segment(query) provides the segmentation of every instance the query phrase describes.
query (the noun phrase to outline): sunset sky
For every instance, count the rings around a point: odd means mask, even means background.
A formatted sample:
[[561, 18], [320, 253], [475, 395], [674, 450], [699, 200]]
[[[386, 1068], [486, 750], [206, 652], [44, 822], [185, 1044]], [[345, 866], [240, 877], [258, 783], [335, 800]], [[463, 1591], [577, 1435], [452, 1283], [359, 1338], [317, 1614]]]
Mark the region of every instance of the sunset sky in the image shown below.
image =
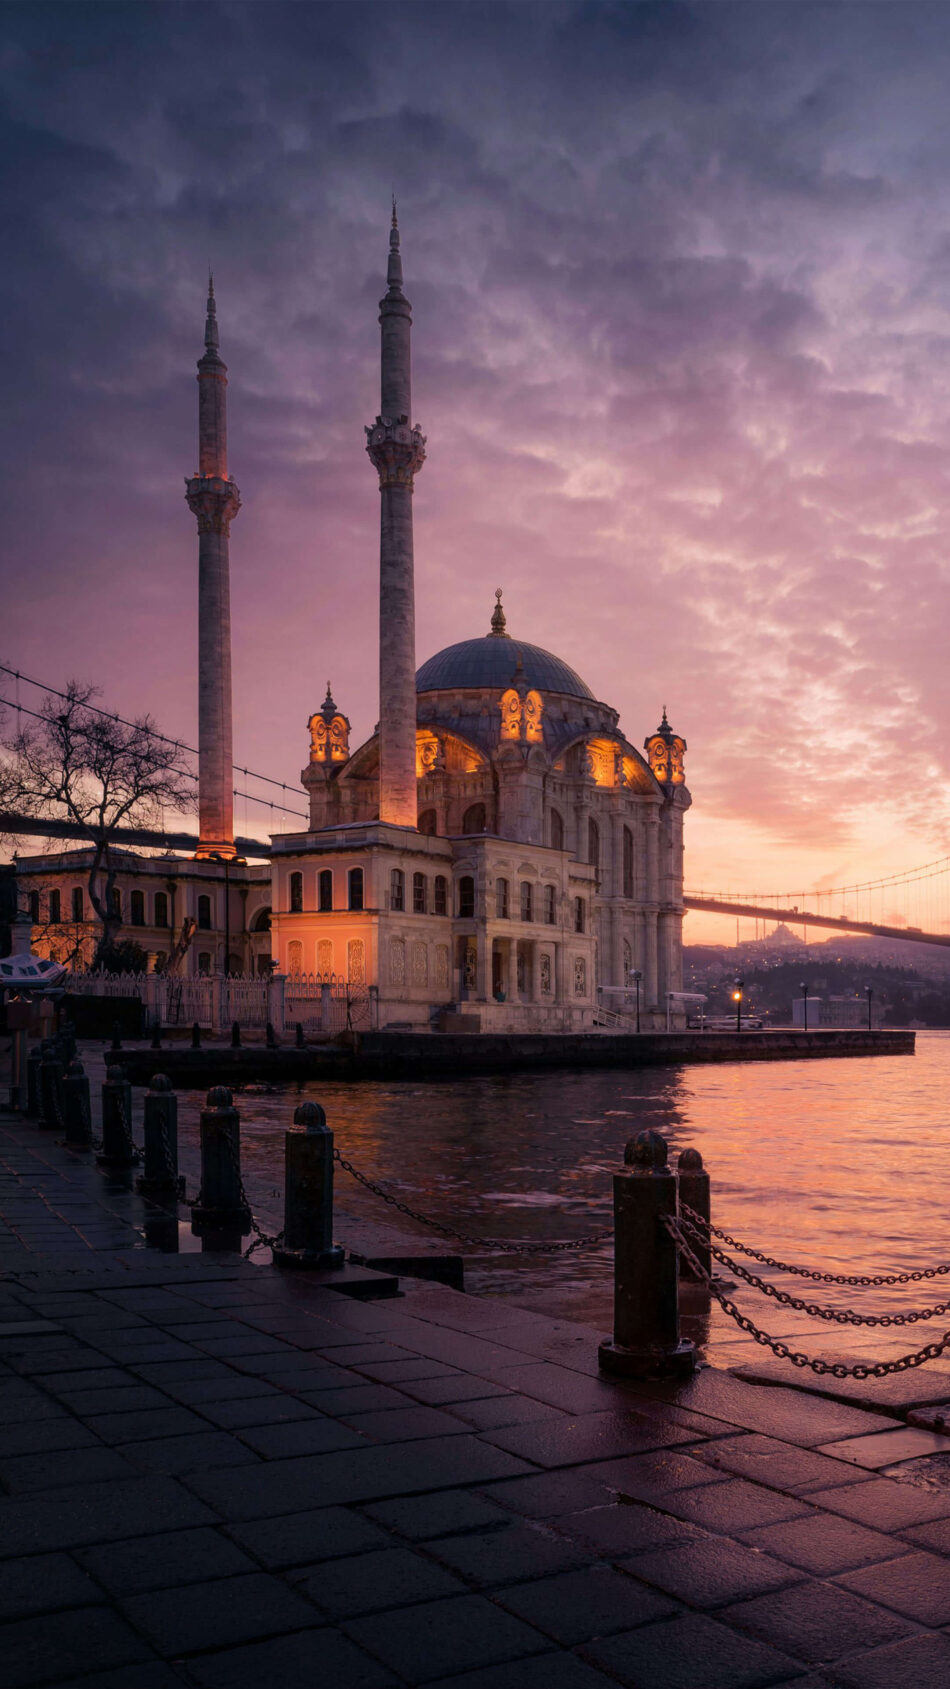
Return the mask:
[[[196, 381], [210, 259], [230, 380], [230, 465], [245, 501], [231, 538], [236, 758], [296, 785], [328, 676], [358, 744], [376, 723], [378, 493], [362, 434], [378, 407], [378, 300], [383, 290], [390, 190], [396, 190], [414, 329], [414, 408], [429, 445], [415, 495], [418, 658], [488, 629], [495, 587], [503, 585], [510, 632], [565, 657], [640, 745], [665, 706], [688, 745], [687, 886], [767, 891], [857, 882], [949, 851], [950, 695], [950, 5], [901, 3], [452, 3], [74, 4], [6, 6], [0, 15], [3, 189], [3, 660], [54, 684], [92, 679], [111, 703], [195, 742], [197, 541], [183, 486], [196, 461]], [[689, 917], [686, 936], [729, 938], [729, 925]], [[267, 830], [267, 812], [248, 807], [248, 830]]]

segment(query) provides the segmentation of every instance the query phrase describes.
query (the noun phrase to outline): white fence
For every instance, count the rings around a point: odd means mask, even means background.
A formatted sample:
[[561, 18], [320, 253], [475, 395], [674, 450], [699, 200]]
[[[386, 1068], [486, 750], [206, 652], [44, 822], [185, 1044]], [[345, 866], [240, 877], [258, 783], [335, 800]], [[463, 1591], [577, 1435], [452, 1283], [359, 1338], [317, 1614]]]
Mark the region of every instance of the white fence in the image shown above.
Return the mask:
[[189, 1027], [196, 1022], [202, 1029], [218, 1035], [237, 1022], [243, 1030], [264, 1030], [269, 1021], [279, 1036], [293, 1032], [298, 1022], [309, 1035], [334, 1036], [346, 1030], [374, 1028], [378, 1020], [376, 990], [333, 974], [284, 976], [220, 975], [185, 977], [159, 974], [90, 972], [69, 974], [66, 990], [79, 995], [140, 998], [149, 1024], [158, 1021], [162, 1028]]

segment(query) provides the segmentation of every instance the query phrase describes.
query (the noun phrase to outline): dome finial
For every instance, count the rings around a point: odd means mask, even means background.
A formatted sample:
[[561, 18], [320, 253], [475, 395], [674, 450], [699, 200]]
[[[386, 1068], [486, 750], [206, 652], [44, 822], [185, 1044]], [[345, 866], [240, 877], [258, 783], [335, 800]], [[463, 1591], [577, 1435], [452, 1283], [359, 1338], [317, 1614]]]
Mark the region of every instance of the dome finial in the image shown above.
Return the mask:
[[495, 592], [496, 604], [491, 619], [491, 636], [505, 638], [511, 637], [507, 634], [505, 613], [502, 607], [502, 593], [503, 589], [499, 587]]

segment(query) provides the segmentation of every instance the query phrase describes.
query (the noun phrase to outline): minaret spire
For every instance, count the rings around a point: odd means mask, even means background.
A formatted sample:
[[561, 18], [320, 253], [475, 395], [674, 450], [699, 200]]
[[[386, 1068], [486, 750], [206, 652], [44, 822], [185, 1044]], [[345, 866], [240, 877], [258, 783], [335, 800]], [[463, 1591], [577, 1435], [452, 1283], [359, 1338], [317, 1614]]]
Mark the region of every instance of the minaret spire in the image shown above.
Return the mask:
[[241, 506], [238, 488], [228, 475], [227, 448], [227, 369], [220, 355], [213, 278], [209, 275], [204, 355], [198, 362], [199, 406], [199, 464], [197, 473], [186, 482], [186, 500], [197, 519], [199, 539], [199, 733], [199, 857], [235, 857], [233, 822], [233, 780], [229, 562], [229, 524]]
[[368, 453], [378, 472], [381, 497], [380, 560], [380, 727], [379, 820], [414, 828], [417, 821], [415, 651], [414, 634], [414, 574], [412, 496], [415, 475], [425, 460], [425, 438], [411, 420], [411, 307], [402, 290], [403, 279], [399, 232], [394, 198], [392, 212], [386, 294], [380, 303], [381, 351], [381, 409], [374, 425], [366, 429]]

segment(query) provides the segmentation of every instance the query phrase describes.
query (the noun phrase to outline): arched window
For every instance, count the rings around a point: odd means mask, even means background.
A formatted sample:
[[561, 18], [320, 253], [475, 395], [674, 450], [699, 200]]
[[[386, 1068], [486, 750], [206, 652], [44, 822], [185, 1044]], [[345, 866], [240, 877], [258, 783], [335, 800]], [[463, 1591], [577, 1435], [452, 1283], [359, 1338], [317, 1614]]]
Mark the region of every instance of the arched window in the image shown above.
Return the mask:
[[38, 890], [34, 890], [29, 892], [29, 900], [30, 920], [33, 925], [38, 925], [40, 921], [40, 895]]
[[622, 894], [624, 898], [630, 899], [634, 898], [634, 857], [633, 834], [627, 826], [623, 828], [623, 855]]
[[290, 912], [298, 913], [303, 911], [303, 872], [292, 872], [289, 880]]
[[333, 908], [333, 874], [331, 869], [321, 870], [318, 877], [318, 907], [320, 912], [330, 912]]
[[413, 906], [413, 912], [417, 914], [425, 914], [427, 910], [427, 898], [426, 875], [421, 872], [414, 872], [412, 884]]
[[[120, 888], [113, 886], [110, 899], [111, 913], [121, 920], [122, 916], [122, 894]], [[199, 927], [201, 922], [199, 917]]]
[[211, 916], [211, 900], [209, 895], [201, 894], [197, 900], [197, 925], [200, 930], [210, 930], [212, 925]]
[[364, 906], [364, 876], [362, 867], [358, 867], [348, 870], [348, 906], [351, 911], [361, 911]]
[[520, 887], [520, 913], [522, 921], [530, 923], [533, 919], [533, 889], [531, 881], [522, 881]]
[[462, 834], [468, 834], [484, 833], [486, 827], [486, 809], [484, 803], [477, 803], [469, 808], [464, 814], [462, 824]]
[[434, 882], [434, 913], [438, 916], [445, 916], [447, 912], [447, 881], [445, 875], [436, 875]]
[[437, 828], [437, 817], [435, 808], [425, 809], [419, 816], [417, 826], [420, 833], [427, 836], [435, 836]]
[[134, 926], [145, 926], [145, 906], [144, 893], [140, 890], [133, 889], [130, 895], [130, 923]]
[[600, 837], [598, 825], [591, 817], [588, 823], [588, 863], [596, 868], [599, 867], [600, 853]]
[[49, 893], [49, 920], [51, 924], [59, 924], [61, 921], [61, 892], [57, 889], [52, 889]]
[[72, 921], [81, 923], [84, 919], [84, 895], [82, 887], [73, 887], [71, 895], [71, 905]]
[[210, 974], [211, 970], [211, 953], [203, 951], [198, 953], [198, 971], [199, 975], [206, 976]]
[[293, 940], [288, 945], [288, 973], [293, 976], [299, 976], [303, 970], [303, 943], [298, 940]]
[[390, 909], [396, 911], [402, 911], [405, 906], [405, 875], [401, 869], [393, 868], [391, 874]]
[[508, 919], [509, 915], [509, 881], [505, 878], [499, 877], [496, 881], [496, 917]]
[[271, 911], [270, 907], [263, 907], [253, 918], [251, 924], [251, 931], [257, 933], [269, 933], [271, 930]]
[[583, 897], [576, 897], [574, 901], [574, 909], [575, 913], [574, 926], [575, 932], [582, 933], [585, 931], [585, 903]]
[[463, 918], [473, 918], [475, 913], [475, 884], [473, 876], [462, 876], [458, 882], [458, 917]]
[[166, 893], [158, 891], [155, 895], [154, 908], [154, 923], [156, 927], [167, 928], [169, 924], [168, 911], [168, 898]]
[[550, 813], [550, 843], [552, 848], [563, 851], [564, 845], [564, 825], [563, 818], [558, 810], [552, 809]]
[[556, 925], [557, 899], [557, 888], [552, 885], [547, 885], [544, 889], [544, 916], [546, 924]]

